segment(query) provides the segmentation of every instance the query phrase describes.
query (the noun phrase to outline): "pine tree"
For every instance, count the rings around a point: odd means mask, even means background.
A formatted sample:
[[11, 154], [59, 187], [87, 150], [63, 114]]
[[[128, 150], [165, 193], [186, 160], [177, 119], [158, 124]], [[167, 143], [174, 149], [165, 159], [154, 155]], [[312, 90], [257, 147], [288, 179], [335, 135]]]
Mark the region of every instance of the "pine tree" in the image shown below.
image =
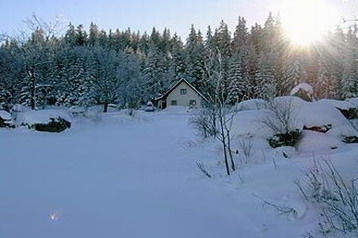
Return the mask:
[[87, 33], [83, 28], [84, 28], [82, 24], [81, 24], [77, 26], [76, 33], [76, 38], [75, 42], [77, 46], [84, 46], [86, 45], [88, 40]]
[[76, 45], [76, 40], [77, 36], [76, 35], [76, 31], [74, 25], [73, 26], [70, 22], [69, 25], [64, 37], [64, 40], [67, 45], [71, 46], [71, 47]]
[[245, 56], [245, 52], [243, 52], [247, 47], [248, 42], [249, 44], [249, 35], [248, 30], [246, 26], [246, 21], [243, 17], [239, 17], [238, 21], [238, 25], [236, 27], [236, 31], [235, 29], [234, 36], [232, 42], [232, 51], [234, 55], [237, 54], [244, 54]]
[[249, 84], [249, 80], [247, 72], [247, 68], [245, 66], [244, 59], [238, 55], [237, 56], [232, 58], [232, 60], [229, 72], [229, 93], [230, 103], [236, 103], [244, 99], [248, 99], [247, 91], [248, 93]]
[[280, 88], [282, 92], [282, 95], [288, 95], [292, 88], [302, 82], [307, 82], [307, 74], [302, 64], [301, 57], [300, 59], [299, 51], [288, 56], [288, 60], [285, 63], [283, 67], [283, 77], [281, 82]]
[[119, 90], [123, 82], [121, 80], [118, 76], [119, 61], [116, 52], [111, 50], [107, 50], [101, 47], [97, 47], [92, 50], [89, 65], [89, 78], [86, 83], [89, 90], [88, 91], [89, 95], [87, 97], [91, 99], [94, 104], [103, 104], [103, 112], [107, 112], [109, 103], [117, 103], [119, 98]]
[[327, 64], [323, 58], [320, 58], [319, 63], [318, 80], [315, 86], [315, 97], [318, 98], [334, 98], [334, 89], [335, 91], [334, 85], [331, 79], [330, 75], [328, 71]]
[[258, 98], [262, 98], [270, 100], [275, 97], [277, 93], [276, 90], [277, 85], [276, 84], [276, 80], [274, 70], [274, 60], [275, 55], [273, 53], [271, 54], [265, 54], [260, 56], [258, 63], [258, 69], [256, 74], [256, 78], [255, 97]]
[[196, 87], [200, 89], [203, 85], [202, 81], [204, 73], [204, 45], [202, 36], [200, 31], [197, 32], [192, 24], [190, 31], [187, 41], [185, 45], [185, 49], [184, 49], [186, 61], [186, 69], [185, 76], [186, 74], [186, 79]]
[[67, 106], [71, 106], [75, 105], [86, 106], [91, 100], [86, 92], [88, 92], [87, 83], [89, 79], [89, 62], [88, 58], [90, 55], [90, 50], [86, 47], [80, 46], [75, 47], [67, 47], [58, 50], [53, 63], [53, 77], [55, 81], [54, 85], [54, 89], [57, 93], [56, 98], [57, 104]]

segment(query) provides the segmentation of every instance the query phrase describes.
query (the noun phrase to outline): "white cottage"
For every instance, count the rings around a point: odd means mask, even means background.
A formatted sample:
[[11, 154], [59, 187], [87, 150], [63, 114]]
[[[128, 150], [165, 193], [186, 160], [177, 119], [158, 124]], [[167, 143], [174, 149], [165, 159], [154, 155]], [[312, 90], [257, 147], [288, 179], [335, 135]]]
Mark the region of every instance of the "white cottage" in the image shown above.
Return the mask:
[[181, 79], [168, 91], [162, 96], [158, 98], [155, 100], [157, 103], [157, 107], [163, 109], [170, 106], [198, 106], [200, 107], [207, 100], [197, 89], [184, 79]]

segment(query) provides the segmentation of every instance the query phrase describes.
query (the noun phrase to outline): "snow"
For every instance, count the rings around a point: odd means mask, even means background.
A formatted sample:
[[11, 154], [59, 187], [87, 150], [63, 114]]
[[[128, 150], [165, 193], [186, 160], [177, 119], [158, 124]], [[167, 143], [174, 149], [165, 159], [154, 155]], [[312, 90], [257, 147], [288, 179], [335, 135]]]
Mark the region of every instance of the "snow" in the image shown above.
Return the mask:
[[355, 108], [358, 108], [358, 98], [352, 98], [347, 101], [352, 104], [353, 104]]
[[295, 95], [301, 90], [302, 90], [308, 94], [311, 95], [313, 95], [313, 87], [310, 85], [306, 83], [302, 82], [303, 83], [300, 83], [291, 90], [290, 94], [291, 96]]
[[12, 120], [12, 118], [11, 114], [4, 110], [0, 110], [0, 118], [1, 118], [6, 121]]
[[297, 116], [299, 121], [300, 121], [307, 127], [328, 125], [328, 124], [332, 125], [332, 129], [331, 129], [326, 133], [333, 135], [337, 137], [346, 136], [358, 136], [357, 132], [349, 122], [337, 108], [330, 102], [326, 100], [319, 101], [307, 103], [302, 105]]
[[18, 125], [31, 125], [37, 123], [46, 123], [50, 122], [50, 118], [56, 118], [60, 117], [65, 119], [71, 122], [71, 118], [66, 110], [48, 109], [46, 110], [30, 111], [32, 110], [19, 112], [16, 115], [16, 119], [15, 123]]
[[256, 110], [264, 109], [268, 106], [266, 101], [262, 99], [249, 99], [251, 100], [246, 100], [241, 102], [238, 104], [237, 109], [241, 111]]
[[[326, 133], [303, 131], [303, 137], [297, 148], [286, 147], [271, 149], [265, 138], [273, 133], [263, 126], [261, 118], [267, 115], [267, 109], [244, 111], [238, 112], [233, 123], [233, 147], [241, 152], [234, 157], [240, 169], [230, 177], [226, 177], [219, 144], [215, 140], [200, 141], [188, 122], [192, 114], [185, 107], [173, 107], [157, 112], [136, 111], [131, 115], [126, 111], [114, 111], [104, 114], [94, 110], [97, 116], [96, 122], [83, 117], [70, 117], [67, 110], [51, 110], [18, 112], [18, 119], [25, 123], [44, 122], [50, 117], [62, 116], [72, 121], [71, 129], [58, 134], [41, 133], [20, 127], [12, 130], [0, 129], [1, 152], [0, 159], [0, 226], [1, 238], [20, 238], [35, 237], [40, 238], [117, 237], [140, 238], [144, 237], [167, 238], [232, 238], [237, 237], [270, 238], [284, 237], [299, 238], [315, 231], [319, 220], [319, 214], [315, 207], [306, 203], [295, 184], [297, 180], [303, 178], [305, 169], [312, 165], [314, 159], [328, 157], [348, 174], [355, 175], [358, 150], [356, 146], [342, 144], [340, 136], [350, 130], [349, 124], [330, 103], [323, 101], [308, 103], [294, 97], [294, 104], [299, 119], [310, 125], [332, 124], [332, 129]], [[252, 154], [245, 162], [239, 142], [243, 139], [252, 141]], [[198, 161], [202, 163], [213, 176], [210, 180], [195, 166]], [[289, 213], [280, 215], [274, 207], [268, 204], [289, 208]], [[282, 103], [290, 97], [276, 99]]]
[[326, 102], [331, 104], [335, 107], [340, 109], [347, 110], [351, 108], [355, 108], [356, 107], [355, 104], [349, 101], [344, 101], [329, 99], [323, 99], [319, 101], [324, 102]]

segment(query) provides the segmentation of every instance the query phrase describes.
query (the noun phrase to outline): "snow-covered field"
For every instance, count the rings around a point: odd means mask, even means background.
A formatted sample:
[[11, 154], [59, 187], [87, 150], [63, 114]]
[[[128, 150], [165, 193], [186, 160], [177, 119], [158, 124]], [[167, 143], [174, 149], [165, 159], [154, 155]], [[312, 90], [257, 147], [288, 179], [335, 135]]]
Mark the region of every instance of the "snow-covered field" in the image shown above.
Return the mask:
[[[311, 132], [306, 132], [304, 139], [290, 158], [286, 158], [277, 150], [259, 146], [263, 139], [253, 141], [253, 161], [240, 164], [239, 171], [227, 178], [218, 145], [215, 141], [200, 142], [188, 122], [191, 114], [180, 108], [151, 113], [137, 112], [133, 118], [117, 112], [109, 113], [95, 120], [73, 119], [71, 129], [57, 134], [32, 131], [25, 128], [9, 129], [0, 129], [0, 238], [7, 238], [143, 238], [232, 238], [236, 237], [261, 238], [300, 238], [315, 231], [319, 216], [318, 211], [304, 200], [295, 183], [313, 163], [313, 158], [330, 158], [342, 171], [354, 175], [358, 150], [357, 146], [338, 144], [336, 135]], [[241, 125], [233, 125], [238, 134], [253, 133], [249, 128], [256, 116], [254, 111], [241, 112]], [[273, 207], [264, 205], [264, 201], [280, 206], [293, 208], [296, 213], [279, 215]], [[209, 180], [196, 166], [196, 162], [202, 162], [214, 177]], [[338, 148], [330, 151], [331, 143]]]

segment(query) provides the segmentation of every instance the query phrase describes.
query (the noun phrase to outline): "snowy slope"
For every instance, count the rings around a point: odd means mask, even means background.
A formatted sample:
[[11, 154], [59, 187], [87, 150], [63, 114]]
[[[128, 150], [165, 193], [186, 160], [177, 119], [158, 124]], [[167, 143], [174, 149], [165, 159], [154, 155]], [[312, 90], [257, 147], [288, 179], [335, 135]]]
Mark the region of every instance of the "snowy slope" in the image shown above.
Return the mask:
[[[3, 238], [26, 238], [31, 237], [44, 238], [113, 237], [183, 238], [232, 238], [236, 237], [271, 238], [284, 237], [299, 238], [314, 230], [318, 217], [317, 211], [305, 203], [294, 183], [297, 179], [302, 178], [304, 170], [312, 164], [313, 156], [299, 153], [288, 159], [276, 155], [270, 148], [264, 146], [264, 137], [255, 142], [255, 147], [260, 145], [260, 151], [255, 153], [255, 157], [261, 157], [260, 163], [240, 164], [239, 171], [230, 177], [226, 177], [218, 144], [214, 141], [198, 142], [195, 133], [187, 123], [191, 115], [183, 108], [173, 108], [159, 112], [149, 113], [139, 112], [132, 118], [121, 112], [102, 115], [100, 121], [93, 123], [74, 118], [72, 128], [57, 135], [21, 129], [10, 130], [0, 129], [1, 152], [0, 160], [0, 233]], [[262, 137], [267, 134], [260, 126], [259, 115], [262, 111], [240, 112], [235, 128], [238, 137], [250, 133]], [[328, 153], [332, 160], [340, 162], [340, 169], [349, 168], [353, 174], [352, 164], [358, 153], [358, 149], [352, 145], [342, 145], [340, 150], [323, 151], [326, 157]], [[263, 206], [264, 201], [292, 208], [296, 214], [279, 215], [271, 206]], [[215, 177], [210, 180], [196, 168], [197, 161], [203, 162]], [[308, 141], [316, 139], [308, 134]]]

